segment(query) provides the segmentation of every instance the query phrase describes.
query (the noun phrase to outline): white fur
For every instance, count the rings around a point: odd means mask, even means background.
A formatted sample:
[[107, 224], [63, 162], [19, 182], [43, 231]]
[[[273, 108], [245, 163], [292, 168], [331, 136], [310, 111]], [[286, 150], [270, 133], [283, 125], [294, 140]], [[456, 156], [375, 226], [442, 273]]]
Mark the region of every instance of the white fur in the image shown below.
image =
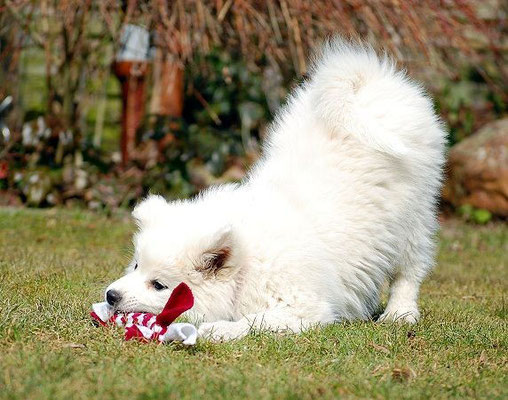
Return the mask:
[[[134, 209], [133, 215], [141, 228], [135, 237], [134, 262], [140, 267], [109, 286], [123, 294], [119, 309], [160, 312], [172, 289], [181, 281], [188, 283], [194, 292], [196, 305], [189, 315], [204, 320], [199, 333], [214, 339], [231, 339], [243, 336], [252, 328], [297, 332], [314, 324], [356, 319], [369, 319], [378, 306], [381, 288], [386, 279], [391, 281], [391, 296], [381, 320], [416, 322], [419, 317], [417, 300], [420, 284], [433, 265], [436, 222], [436, 199], [440, 190], [444, 153], [445, 133], [423, 88], [411, 81], [386, 57], [379, 58], [372, 49], [336, 40], [326, 45], [312, 68], [310, 80], [295, 91], [271, 128], [263, 155], [242, 184], [213, 187], [191, 200], [168, 203], [160, 196], [150, 196]], [[202, 273], [200, 266], [221, 247], [232, 250], [224, 266], [215, 274]], [[149, 283], [156, 278], [170, 288], [157, 292]]]

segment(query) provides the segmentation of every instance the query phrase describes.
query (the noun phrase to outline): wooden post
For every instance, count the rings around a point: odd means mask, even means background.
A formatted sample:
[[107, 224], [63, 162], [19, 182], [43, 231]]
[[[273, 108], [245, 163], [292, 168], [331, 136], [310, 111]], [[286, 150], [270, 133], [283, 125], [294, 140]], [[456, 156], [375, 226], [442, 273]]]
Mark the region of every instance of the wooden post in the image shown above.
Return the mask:
[[135, 146], [136, 131], [139, 127], [144, 114], [144, 93], [146, 84], [145, 79], [148, 68], [148, 63], [144, 61], [118, 61], [113, 64], [113, 71], [120, 81], [122, 89], [122, 126], [121, 143], [122, 165], [125, 166], [128, 162]]

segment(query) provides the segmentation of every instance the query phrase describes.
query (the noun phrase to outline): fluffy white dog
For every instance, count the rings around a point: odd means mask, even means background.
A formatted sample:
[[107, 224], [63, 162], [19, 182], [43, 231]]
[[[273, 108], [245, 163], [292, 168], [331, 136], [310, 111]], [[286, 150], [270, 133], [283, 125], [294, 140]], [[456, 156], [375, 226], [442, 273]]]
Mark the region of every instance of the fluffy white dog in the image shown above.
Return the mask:
[[445, 131], [434, 111], [432, 103], [421, 87], [410, 80], [386, 57], [378, 57], [371, 48], [335, 40], [325, 46], [312, 67], [309, 80], [295, 91], [271, 127], [263, 155], [242, 184], [212, 187], [191, 200], [167, 202], [160, 196], [149, 196], [132, 211], [140, 231], [134, 236], [135, 253], [126, 275], [106, 288], [106, 300], [120, 310], [159, 312], [166, 302], [172, 289], [182, 281], [190, 285], [195, 297], [195, 305], [190, 316], [201, 320], [200, 335], [216, 340], [226, 340], [242, 337], [251, 329], [298, 332], [310, 326], [344, 320], [369, 319], [378, 307], [380, 292], [386, 279], [390, 281], [390, 299], [380, 320], [414, 322], [419, 318], [417, 299], [420, 285], [433, 265], [435, 245], [433, 237], [437, 227], [436, 204], [441, 184], [445, 144]]

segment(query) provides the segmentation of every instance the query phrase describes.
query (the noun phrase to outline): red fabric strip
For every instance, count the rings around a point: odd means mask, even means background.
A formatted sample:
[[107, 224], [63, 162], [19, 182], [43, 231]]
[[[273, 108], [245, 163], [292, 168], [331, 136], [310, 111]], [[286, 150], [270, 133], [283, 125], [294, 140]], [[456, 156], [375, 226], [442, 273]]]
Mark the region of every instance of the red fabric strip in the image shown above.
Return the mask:
[[156, 318], [156, 323], [162, 326], [167, 326], [171, 324], [176, 318], [186, 311], [193, 307], [194, 303], [194, 298], [191, 290], [183, 281], [174, 289], [163, 310]]

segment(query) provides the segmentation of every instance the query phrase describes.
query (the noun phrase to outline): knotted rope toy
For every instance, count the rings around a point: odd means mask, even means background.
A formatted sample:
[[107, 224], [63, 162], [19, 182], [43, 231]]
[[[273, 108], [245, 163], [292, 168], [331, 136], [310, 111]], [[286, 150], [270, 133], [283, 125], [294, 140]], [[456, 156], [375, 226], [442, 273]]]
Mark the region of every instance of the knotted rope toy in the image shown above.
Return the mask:
[[186, 284], [182, 282], [174, 289], [163, 310], [157, 315], [150, 313], [133, 312], [129, 313], [115, 313], [113, 309], [107, 302], [97, 303], [92, 305], [91, 317], [101, 325], [115, 324], [121, 327], [125, 327], [125, 340], [137, 339], [144, 341], [154, 340], [159, 342], [178, 341], [185, 345], [195, 345], [198, 334], [195, 326], [189, 323], [172, 323], [175, 319], [194, 305], [194, 298], [190, 289]]

